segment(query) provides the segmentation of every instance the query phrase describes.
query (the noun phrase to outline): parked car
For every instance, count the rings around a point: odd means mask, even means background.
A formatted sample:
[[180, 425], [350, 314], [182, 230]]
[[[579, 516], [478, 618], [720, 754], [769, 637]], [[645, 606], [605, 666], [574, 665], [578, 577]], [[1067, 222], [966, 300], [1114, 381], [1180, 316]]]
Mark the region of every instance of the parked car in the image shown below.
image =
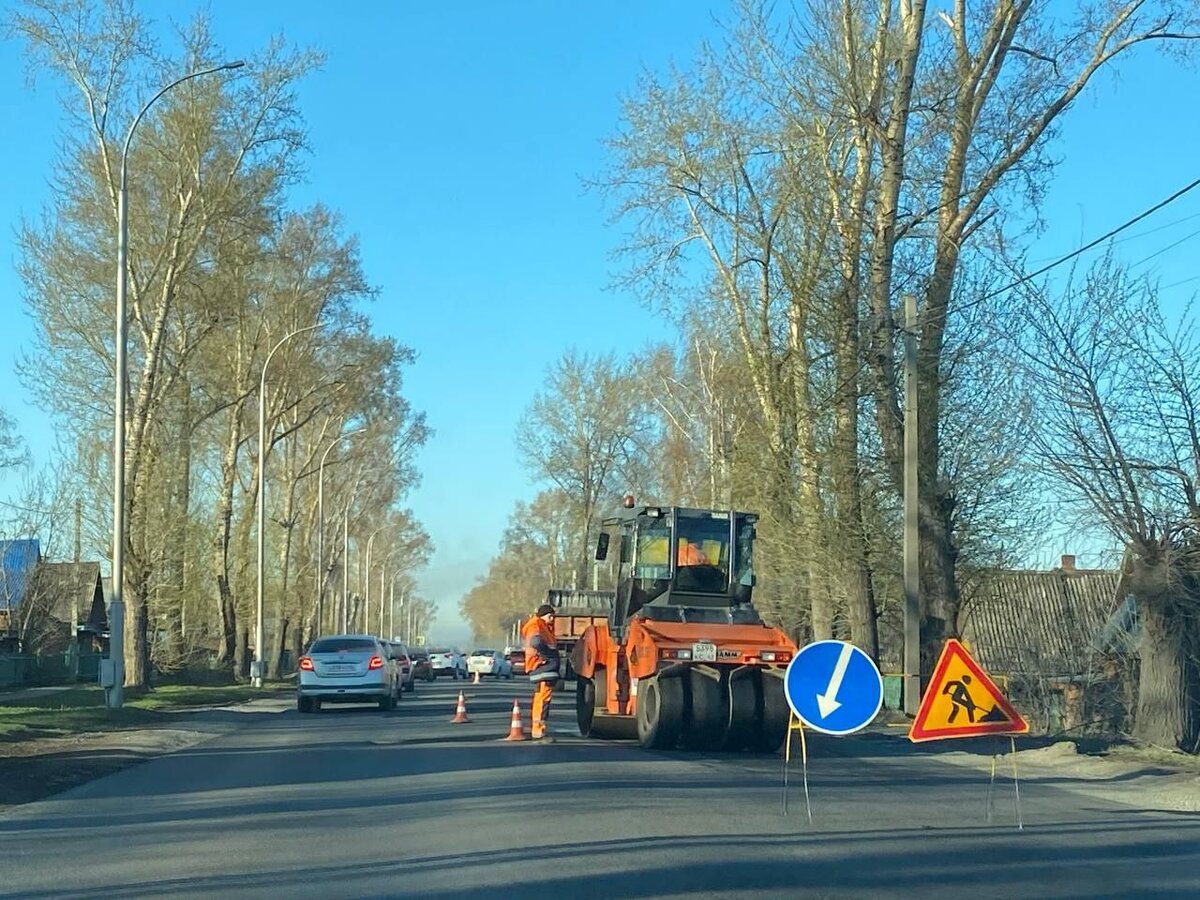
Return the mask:
[[482, 675], [491, 675], [496, 678], [505, 677], [511, 679], [513, 675], [513, 668], [510, 662], [498, 651], [494, 649], [477, 649], [469, 657], [467, 663], [469, 673], [473, 674], [477, 672]]
[[512, 668], [513, 674], [525, 674], [525, 651], [522, 649], [512, 649], [505, 655]]
[[406, 645], [396, 642], [386, 642], [399, 670], [399, 679], [403, 692], [415, 692], [416, 671], [410, 653]]
[[428, 652], [423, 649], [418, 649], [410, 648], [410, 656], [413, 662], [414, 680], [433, 681], [435, 677], [432, 668]]
[[434, 676], [448, 675], [454, 679], [465, 678], [467, 674], [466, 662], [462, 654], [456, 650], [450, 649], [431, 649], [429, 653], [430, 665]]
[[297, 710], [303, 714], [318, 711], [324, 703], [377, 703], [381, 710], [393, 709], [402, 689], [399, 668], [384, 643], [372, 635], [333, 635], [317, 638], [299, 661], [299, 675], [297, 683]]

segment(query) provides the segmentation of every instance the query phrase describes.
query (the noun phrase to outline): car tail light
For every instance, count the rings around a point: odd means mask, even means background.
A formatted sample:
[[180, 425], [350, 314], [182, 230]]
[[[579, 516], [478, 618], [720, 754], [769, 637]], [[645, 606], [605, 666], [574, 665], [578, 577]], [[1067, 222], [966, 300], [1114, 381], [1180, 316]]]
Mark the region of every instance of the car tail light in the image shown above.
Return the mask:
[[371, 670], [381, 669], [384, 665], [384, 659], [380, 656], [376, 655], [371, 658], [368, 664], [368, 669]]
[[314, 671], [314, 664], [310, 657], [305, 656], [300, 658], [299, 665], [300, 670], [307, 671]]
[[679, 649], [675, 650], [667, 649], [663, 649], [660, 654], [661, 658], [666, 659], [689, 660], [693, 657], [690, 649]]
[[761, 654], [762, 661], [767, 662], [782, 663], [789, 662], [791, 658], [790, 652], [774, 651], [763, 651]]

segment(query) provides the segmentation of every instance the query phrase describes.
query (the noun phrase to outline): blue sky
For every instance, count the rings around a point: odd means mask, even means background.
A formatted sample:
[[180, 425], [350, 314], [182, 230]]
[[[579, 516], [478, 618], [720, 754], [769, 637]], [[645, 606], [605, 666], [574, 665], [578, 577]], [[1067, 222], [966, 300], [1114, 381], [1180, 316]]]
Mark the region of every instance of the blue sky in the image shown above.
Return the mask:
[[[556, 2], [322, 3], [219, 0], [210, 4], [216, 36], [233, 57], [252, 54], [282, 29], [291, 42], [326, 50], [328, 64], [300, 87], [312, 145], [307, 181], [293, 192], [296, 206], [322, 201], [342, 212], [348, 229], [360, 235], [365, 270], [382, 292], [371, 313], [378, 329], [417, 349], [419, 362], [408, 372], [408, 394], [438, 432], [419, 458], [424, 481], [410, 501], [439, 548], [421, 587], [442, 609], [435, 637], [466, 642], [456, 603], [493, 554], [512, 503], [535, 491], [515, 458], [513, 428], [550, 362], [569, 346], [596, 351], [632, 349], [668, 334], [666, 326], [626, 293], [608, 290], [614, 269], [608, 253], [622, 240], [598, 197], [584, 191], [581, 180], [604, 170], [603, 139], [617, 127], [620, 95], [632, 89], [640, 69], [687, 62], [727, 4], [694, 0], [581, 4]], [[1043, 211], [1047, 226], [1030, 258], [1052, 257], [1113, 226], [1200, 175], [1200, 120], [1193, 114], [1200, 78], [1147, 51], [1125, 62], [1120, 79], [1105, 77], [1067, 117], [1055, 150], [1062, 163]], [[63, 122], [49, 79], [27, 90], [19, 45], [0, 42], [0, 237], [0, 303], [6, 330], [0, 349], [0, 405], [16, 418], [35, 454], [47, 451], [53, 441], [46, 419], [28, 403], [14, 373], [17, 353], [31, 333], [20, 303], [11, 228], [21, 215], [37, 214], [49, 196], [47, 179]], [[1199, 191], [1132, 231], [1120, 252], [1135, 261], [1185, 240], [1143, 264], [1171, 284], [1200, 274]], [[1171, 301], [1182, 303], [1199, 281], [1169, 289]], [[176, 18], [187, 18], [197, 3], [170, 4]]]

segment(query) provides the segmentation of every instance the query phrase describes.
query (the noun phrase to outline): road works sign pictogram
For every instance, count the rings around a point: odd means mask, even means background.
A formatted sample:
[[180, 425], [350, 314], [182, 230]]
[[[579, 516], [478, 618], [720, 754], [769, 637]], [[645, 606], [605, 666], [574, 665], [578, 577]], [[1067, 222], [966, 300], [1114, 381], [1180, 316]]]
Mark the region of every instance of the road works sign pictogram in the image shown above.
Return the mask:
[[1028, 724], [1005, 697], [993, 681], [957, 640], [951, 639], [945, 644], [908, 735], [913, 742], [994, 734], [1018, 734], [1028, 732]]

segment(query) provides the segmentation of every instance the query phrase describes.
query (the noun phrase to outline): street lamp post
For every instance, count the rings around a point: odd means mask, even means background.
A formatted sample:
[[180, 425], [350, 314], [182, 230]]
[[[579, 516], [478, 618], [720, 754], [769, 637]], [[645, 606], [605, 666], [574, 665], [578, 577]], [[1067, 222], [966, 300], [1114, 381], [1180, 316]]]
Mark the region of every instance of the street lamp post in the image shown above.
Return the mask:
[[165, 86], [147, 102], [136, 115], [128, 131], [123, 145], [119, 181], [118, 204], [118, 229], [115, 356], [114, 365], [113, 506], [112, 561], [112, 585], [109, 615], [111, 634], [109, 657], [113, 667], [113, 685], [106, 692], [106, 704], [111, 708], [120, 708], [123, 703], [124, 659], [124, 611], [123, 594], [125, 527], [125, 462], [127, 366], [128, 208], [127, 188], [128, 156], [135, 129], [152, 105], [173, 88], [192, 79], [222, 71], [240, 68], [246, 64], [240, 60], [190, 73]]
[[394, 595], [395, 579], [394, 574], [389, 586], [389, 613], [388, 632], [391, 640], [395, 638], [395, 599]]
[[319, 468], [318, 493], [318, 519], [317, 523], [318, 539], [318, 557], [317, 561], [318, 579], [317, 585], [318, 591], [318, 606], [317, 629], [319, 632], [324, 627], [324, 590], [327, 572], [324, 567], [323, 532], [323, 471], [326, 460], [330, 452], [344, 439], [363, 432], [366, 428], [361, 428], [338, 436], [323, 453]]
[[[384, 599], [388, 595], [384, 588], [389, 584], [388, 573], [388, 568], [395, 557], [407, 548], [403, 546], [394, 549], [387, 555], [381, 568], [380, 591], [379, 628], [381, 636], [385, 634], [385, 614], [390, 608], [390, 627], [394, 630], [394, 589], [395, 573], [390, 577], [391, 593], [388, 607], [384, 603]], [[395, 636], [395, 632], [391, 629], [389, 639]]]
[[260, 379], [258, 435], [258, 450], [257, 547], [256, 627], [254, 670], [252, 676], [254, 687], [262, 687], [264, 672], [264, 587], [265, 557], [265, 463], [270, 448], [266, 445], [265, 428], [265, 382], [268, 365], [276, 352], [294, 336], [320, 328], [325, 323], [320, 322], [297, 329], [287, 334], [274, 345], [268, 354], [263, 366]]
[[341, 628], [341, 633], [346, 633], [348, 629], [348, 603], [349, 599], [348, 584], [349, 571], [348, 566], [349, 559], [348, 554], [348, 535], [349, 503], [347, 503], [343, 523], [343, 562]]
[[380, 636], [384, 636], [385, 616], [385, 602], [384, 604], [386, 579], [388, 561], [386, 560], [381, 568], [380, 587], [379, 622], [379, 630]]
[[[372, 547], [374, 539], [385, 526], [379, 526], [370, 536], [368, 540], [366, 555], [364, 610], [364, 615], [363, 619], [364, 631], [369, 628], [371, 563]], [[380, 601], [382, 604], [382, 596]]]

